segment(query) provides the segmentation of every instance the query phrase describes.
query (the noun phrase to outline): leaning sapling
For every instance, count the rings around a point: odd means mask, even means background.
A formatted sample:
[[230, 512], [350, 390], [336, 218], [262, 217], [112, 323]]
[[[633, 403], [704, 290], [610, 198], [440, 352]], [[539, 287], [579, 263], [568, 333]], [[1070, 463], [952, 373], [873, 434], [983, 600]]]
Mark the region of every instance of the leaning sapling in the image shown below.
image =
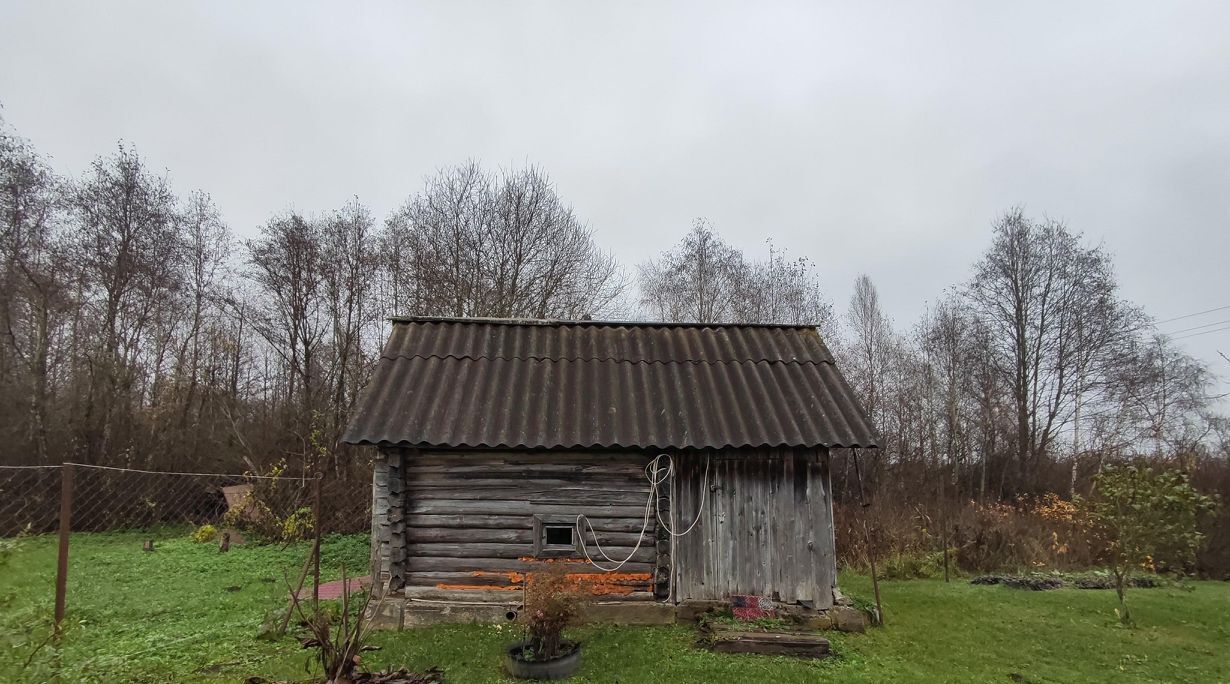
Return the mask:
[[1217, 500], [1196, 491], [1182, 472], [1156, 471], [1144, 464], [1127, 464], [1108, 468], [1096, 477], [1095, 497], [1081, 502], [1101, 545], [1101, 552], [1113, 577], [1120, 606], [1116, 611], [1123, 625], [1134, 624], [1125, 600], [1131, 573], [1137, 569], [1154, 569], [1160, 564], [1178, 570], [1190, 566], [1205, 540], [1198, 528], [1199, 518], [1214, 511], [1218, 504]]

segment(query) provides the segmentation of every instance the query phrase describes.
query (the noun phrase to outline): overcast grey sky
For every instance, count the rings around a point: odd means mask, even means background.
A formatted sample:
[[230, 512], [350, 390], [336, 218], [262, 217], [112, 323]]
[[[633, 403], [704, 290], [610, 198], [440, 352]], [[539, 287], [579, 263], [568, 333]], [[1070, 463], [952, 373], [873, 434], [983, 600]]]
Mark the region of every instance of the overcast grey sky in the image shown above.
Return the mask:
[[[246, 236], [273, 213], [292, 207], [308, 213], [336, 208], [355, 193], [382, 218], [436, 168], [472, 158], [503, 165], [531, 162], [543, 166], [603, 244], [630, 266], [679, 240], [695, 216], [706, 216], [729, 241], [759, 256], [765, 237], [818, 263], [835, 304], [843, 309], [856, 274], [871, 274], [899, 328], [912, 324], [926, 303], [968, 276], [970, 265], [987, 244], [991, 219], [1013, 204], [1066, 221], [1115, 253], [1125, 295], [1162, 320], [1230, 303], [1230, 2], [943, 3], [480, 3], [0, 2], [0, 97], [4, 117], [66, 173], [77, 174], [122, 137], [169, 174], [178, 191], [210, 191], [234, 230]], [[1230, 351], [1230, 330], [1182, 340], [1183, 345], [1225, 375], [1230, 368], [1216, 350]], [[1161, 327], [1171, 331], [1230, 318], [1229, 309]]]

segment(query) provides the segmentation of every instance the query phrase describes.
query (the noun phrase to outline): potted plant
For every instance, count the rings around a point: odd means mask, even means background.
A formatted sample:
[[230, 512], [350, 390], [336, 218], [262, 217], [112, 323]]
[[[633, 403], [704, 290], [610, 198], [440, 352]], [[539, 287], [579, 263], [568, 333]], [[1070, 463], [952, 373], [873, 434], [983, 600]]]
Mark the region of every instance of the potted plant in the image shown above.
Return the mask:
[[567, 678], [576, 672], [581, 662], [581, 642], [566, 639], [561, 632], [576, 620], [580, 598], [575, 588], [571, 586], [565, 573], [558, 567], [548, 571], [532, 573], [526, 578], [525, 595], [521, 616], [526, 629], [526, 639], [506, 647], [504, 665], [507, 672], [514, 677], [541, 680], [555, 680]]

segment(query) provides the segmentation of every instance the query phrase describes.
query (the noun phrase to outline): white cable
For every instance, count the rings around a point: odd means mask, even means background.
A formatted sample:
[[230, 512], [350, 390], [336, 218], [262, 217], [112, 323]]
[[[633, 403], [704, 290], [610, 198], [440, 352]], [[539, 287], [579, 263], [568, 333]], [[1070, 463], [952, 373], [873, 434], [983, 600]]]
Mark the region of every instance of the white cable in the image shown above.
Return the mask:
[[[636, 544], [626, 558], [621, 560], [610, 558], [599, 543], [597, 534], [587, 516], [582, 513], [577, 515], [575, 527], [581, 541], [581, 549], [587, 561], [596, 568], [605, 572], [615, 572], [631, 561], [642, 544], [651, 516], [655, 517], [664, 530], [673, 537], [681, 537], [692, 531], [701, 519], [707, 497], [710, 462], [710, 458], [707, 454], [705, 472], [702, 484], [702, 496], [696, 517], [682, 533], [675, 533], [665, 522], [662, 517], [658, 495], [660, 486], [674, 476], [675, 470], [673, 459], [669, 454], [659, 454], [646, 465], [645, 474], [650, 486], [643, 519], [643, 525]], [[587, 527], [597, 550], [604, 560], [615, 565], [609, 568], [601, 565], [590, 556], [585, 539], [585, 528]], [[659, 462], [666, 457], [668, 465], [664, 474]]]
[[[613, 572], [618, 570], [630, 561], [639, 549], [647, 530], [651, 512], [651, 501], [647, 501], [644, 516], [642, 529], [638, 537], [637, 543], [627, 557], [621, 561], [610, 558], [601, 547], [597, 539], [597, 535], [587, 517], [582, 513], [577, 515], [576, 526], [577, 532], [581, 537], [581, 549], [587, 561], [596, 568], [605, 572]], [[589, 528], [591, 536], [593, 536], [595, 545], [602, 557], [608, 562], [615, 563], [614, 567], [607, 568], [600, 565], [589, 555], [582, 527], [582, 523]], [[650, 494], [652, 498], [657, 488], [651, 484]]]
[[[670, 529], [670, 528], [662, 518], [659, 504], [657, 498], [654, 499], [656, 512], [658, 521], [669, 534], [676, 537], [681, 537], [689, 533], [697, 525], [701, 518], [707, 498], [709, 474], [711, 459], [707, 454], [705, 471], [702, 483], [702, 496], [696, 517], [688, 527], [682, 533], [677, 533]], [[667, 457], [670, 464], [669, 468], [668, 477], [673, 477], [674, 471], [673, 459], [668, 456]]]

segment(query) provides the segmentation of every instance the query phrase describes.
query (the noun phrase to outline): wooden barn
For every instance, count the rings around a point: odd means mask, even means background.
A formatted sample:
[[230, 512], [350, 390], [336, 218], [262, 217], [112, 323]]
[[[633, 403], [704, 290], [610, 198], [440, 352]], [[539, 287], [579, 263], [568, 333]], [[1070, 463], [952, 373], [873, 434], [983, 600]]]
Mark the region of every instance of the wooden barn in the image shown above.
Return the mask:
[[517, 604], [525, 575], [550, 563], [561, 563], [607, 605], [650, 605], [660, 613], [689, 602], [724, 601], [735, 595], [753, 595], [822, 610], [833, 605], [836, 573], [829, 465], [830, 448], [876, 446], [878, 438], [815, 328], [802, 326], [428, 318], [395, 318], [391, 336], [343, 438], [348, 444], [376, 446], [373, 513], [373, 575], [377, 586], [391, 588], [383, 621], [404, 624], [443, 619], [495, 619]]

